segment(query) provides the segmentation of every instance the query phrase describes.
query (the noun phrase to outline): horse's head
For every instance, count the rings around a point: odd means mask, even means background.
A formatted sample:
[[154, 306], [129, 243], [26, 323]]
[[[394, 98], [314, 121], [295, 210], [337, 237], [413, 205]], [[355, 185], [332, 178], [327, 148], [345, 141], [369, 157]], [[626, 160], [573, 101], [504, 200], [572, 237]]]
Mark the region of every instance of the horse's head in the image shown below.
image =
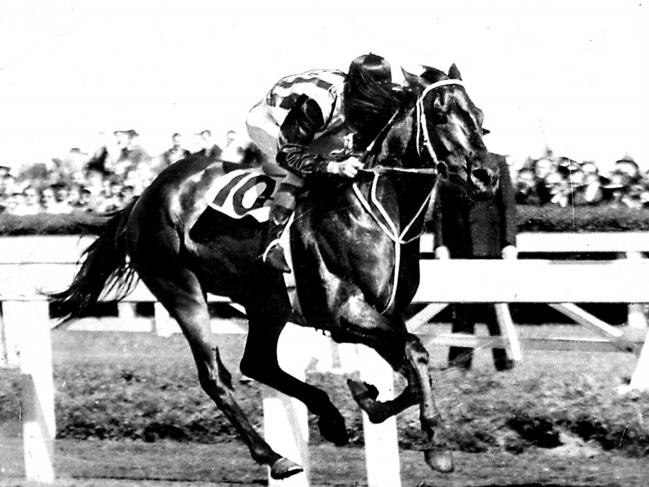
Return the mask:
[[447, 74], [434, 68], [423, 67], [423, 72], [418, 75], [402, 70], [407, 82], [416, 91], [418, 98], [416, 106], [417, 124], [417, 150], [424, 157], [432, 158], [442, 175], [453, 178], [460, 178], [468, 183], [468, 188], [474, 195], [494, 193], [498, 184], [499, 172], [496, 160], [490, 156], [482, 139], [482, 129], [483, 113], [471, 100], [462, 84], [460, 72], [454, 64]]

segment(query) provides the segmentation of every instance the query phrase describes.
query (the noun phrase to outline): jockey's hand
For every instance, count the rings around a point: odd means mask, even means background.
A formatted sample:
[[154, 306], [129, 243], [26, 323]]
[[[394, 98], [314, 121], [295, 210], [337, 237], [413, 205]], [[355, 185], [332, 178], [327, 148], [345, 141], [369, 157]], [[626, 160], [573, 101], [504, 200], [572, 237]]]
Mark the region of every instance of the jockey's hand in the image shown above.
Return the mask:
[[328, 162], [327, 169], [328, 173], [350, 178], [353, 178], [357, 175], [358, 171], [364, 167], [364, 165], [358, 158], [354, 157], [349, 157], [349, 158], [339, 162], [332, 161]]

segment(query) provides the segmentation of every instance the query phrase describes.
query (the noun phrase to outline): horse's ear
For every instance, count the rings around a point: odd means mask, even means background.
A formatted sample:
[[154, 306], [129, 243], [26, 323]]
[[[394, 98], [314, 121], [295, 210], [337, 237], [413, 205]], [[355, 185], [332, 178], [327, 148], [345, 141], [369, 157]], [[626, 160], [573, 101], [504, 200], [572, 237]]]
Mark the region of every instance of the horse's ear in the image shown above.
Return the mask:
[[448, 75], [450, 79], [462, 80], [461, 74], [454, 62], [449, 69]]
[[425, 85], [425, 83], [421, 76], [412, 73], [406, 70], [405, 68], [401, 67], [402, 72], [405, 80], [408, 85], [416, 87], [421, 87]]

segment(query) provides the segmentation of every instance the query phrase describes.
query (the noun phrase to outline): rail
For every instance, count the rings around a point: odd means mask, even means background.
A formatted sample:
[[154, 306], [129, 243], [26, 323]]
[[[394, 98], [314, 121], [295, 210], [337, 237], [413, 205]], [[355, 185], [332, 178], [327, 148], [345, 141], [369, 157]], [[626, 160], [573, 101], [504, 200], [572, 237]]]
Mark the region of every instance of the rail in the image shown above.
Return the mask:
[[[0, 240], [0, 297], [3, 313], [0, 355], [1, 365], [20, 368], [23, 394], [23, 434], [27, 479], [45, 482], [53, 482], [53, 441], [55, 429], [49, 312], [47, 302], [42, 292], [62, 289], [70, 282], [80, 253], [92, 240], [66, 237], [21, 237]], [[502, 261], [498, 260], [442, 261], [427, 259], [422, 261], [422, 282], [414, 301], [432, 306], [450, 302], [485, 302], [500, 303], [539, 302], [552, 304], [604, 338], [591, 341], [601, 348], [639, 351], [642, 340], [628, 338], [623, 331], [589, 315], [574, 304], [585, 302], [621, 303], [649, 303], [649, 290], [645, 278], [649, 273], [649, 260], [630, 258], [610, 261], [564, 261], [532, 260]], [[561, 251], [635, 253], [638, 257], [649, 249], [649, 234], [615, 234], [616, 236], [598, 234], [587, 237], [569, 235], [535, 238], [522, 235], [519, 241], [519, 252], [546, 252], [547, 246], [557, 246]], [[292, 450], [297, 459], [305, 454], [305, 411], [300, 404], [281, 395], [266, 395], [264, 413], [273, 417], [266, 427], [275, 444], [283, 442], [282, 451]], [[396, 422], [392, 420], [380, 425], [372, 425], [365, 419], [367, 442], [368, 485], [380, 485], [380, 479], [398, 480], [399, 463], [396, 447]], [[357, 362], [365, 379], [377, 384], [387, 400], [392, 394], [392, 374], [370, 350], [357, 350]], [[645, 342], [631, 381], [631, 388], [649, 390], [649, 347]], [[429, 336], [429, 343], [446, 344], [460, 339], [464, 344], [502, 346], [508, 343], [492, 339], [483, 342], [479, 336]], [[307, 356], [294, 359], [290, 354], [282, 354], [285, 369], [297, 375], [303, 374]], [[431, 309], [425, 309], [409, 321], [410, 329], [424, 334]], [[126, 302], [155, 301], [145, 286], [140, 285]], [[302, 334], [311, 330], [290, 328], [301, 344]], [[211, 300], [228, 301], [220, 296]]]

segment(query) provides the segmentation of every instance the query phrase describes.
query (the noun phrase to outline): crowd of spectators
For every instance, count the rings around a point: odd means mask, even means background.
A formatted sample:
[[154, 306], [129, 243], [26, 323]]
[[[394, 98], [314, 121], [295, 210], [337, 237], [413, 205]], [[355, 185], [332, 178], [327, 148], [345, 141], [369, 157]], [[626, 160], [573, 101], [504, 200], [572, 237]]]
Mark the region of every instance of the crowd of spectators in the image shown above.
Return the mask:
[[595, 163], [590, 161], [579, 162], [567, 157], [554, 157], [549, 150], [544, 157], [537, 159], [529, 159], [518, 171], [514, 177], [517, 203], [532, 205], [585, 206], [606, 205], [617, 207], [638, 208], [649, 207], [649, 171], [643, 173], [634, 159], [627, 155], [616, 161], [611, 171], [603, 175]]
[[[241, 143], [235, 131], [227, 132], [221, 147], [214, 142], [211, 131], [206, 129], [195, 135], [191, 151], [187, 148], [180, 133], [172, 133], [170, 147], [157, 156], [151, 156], [138, 142], [139, 134], [134, 130], [118, 130], [93, 153], [88, 154], [77, 148], [71, 148], [65, 156], [52, 159], [46, 163], [34, 164], [19, 171], [0, 164], [0, 211], [18, 215], [31, 215], [41, 213], [61, 214], [76, 211], [108, 212], [122, 207], [142, 192], [161, 170], [173, 163], [195, 153], [216, 160], [243, 162], [250, 157], [258, 157], [259, 153], [250, 143]], [[649, 171], [643, 173], [633, 158], [627, 155], [615, 162], [611, 171], [603, 175], [595, 163], [588, 161], [579, 162], [567, 157], [555, 157], [549, 149], [543, 158], [528, 160], [512, 174], [517, 204], [572, 206], [605, 205], [634, 208], [649, 207]]]
[[171, 146], [159, 155], [151, 156], [138, 142], [139, 134], [134, 130], [118, 130], [93, 153], [86, 153], [77, 147], [71, 148], [65, 156], [42, 163], [33, 164], [18, 170], [0, 164], [0, 211], [16, 215], [33, 215], [41, 213], [64, 214], [76, 211], [108, 212], [122, 207], [143, 191], [159, 172], [169, 165], [194, 153], [216, 160], [225, 160], [236, 163], [243, 162], [253, 149], [250, 144], [240, 143], [235, 131], [228, 131], [222, 147], [214, 143], [210, 129], [196, 134], [192, 152], [187, 148], [180, 133], [174, 133], [171, 137]]

